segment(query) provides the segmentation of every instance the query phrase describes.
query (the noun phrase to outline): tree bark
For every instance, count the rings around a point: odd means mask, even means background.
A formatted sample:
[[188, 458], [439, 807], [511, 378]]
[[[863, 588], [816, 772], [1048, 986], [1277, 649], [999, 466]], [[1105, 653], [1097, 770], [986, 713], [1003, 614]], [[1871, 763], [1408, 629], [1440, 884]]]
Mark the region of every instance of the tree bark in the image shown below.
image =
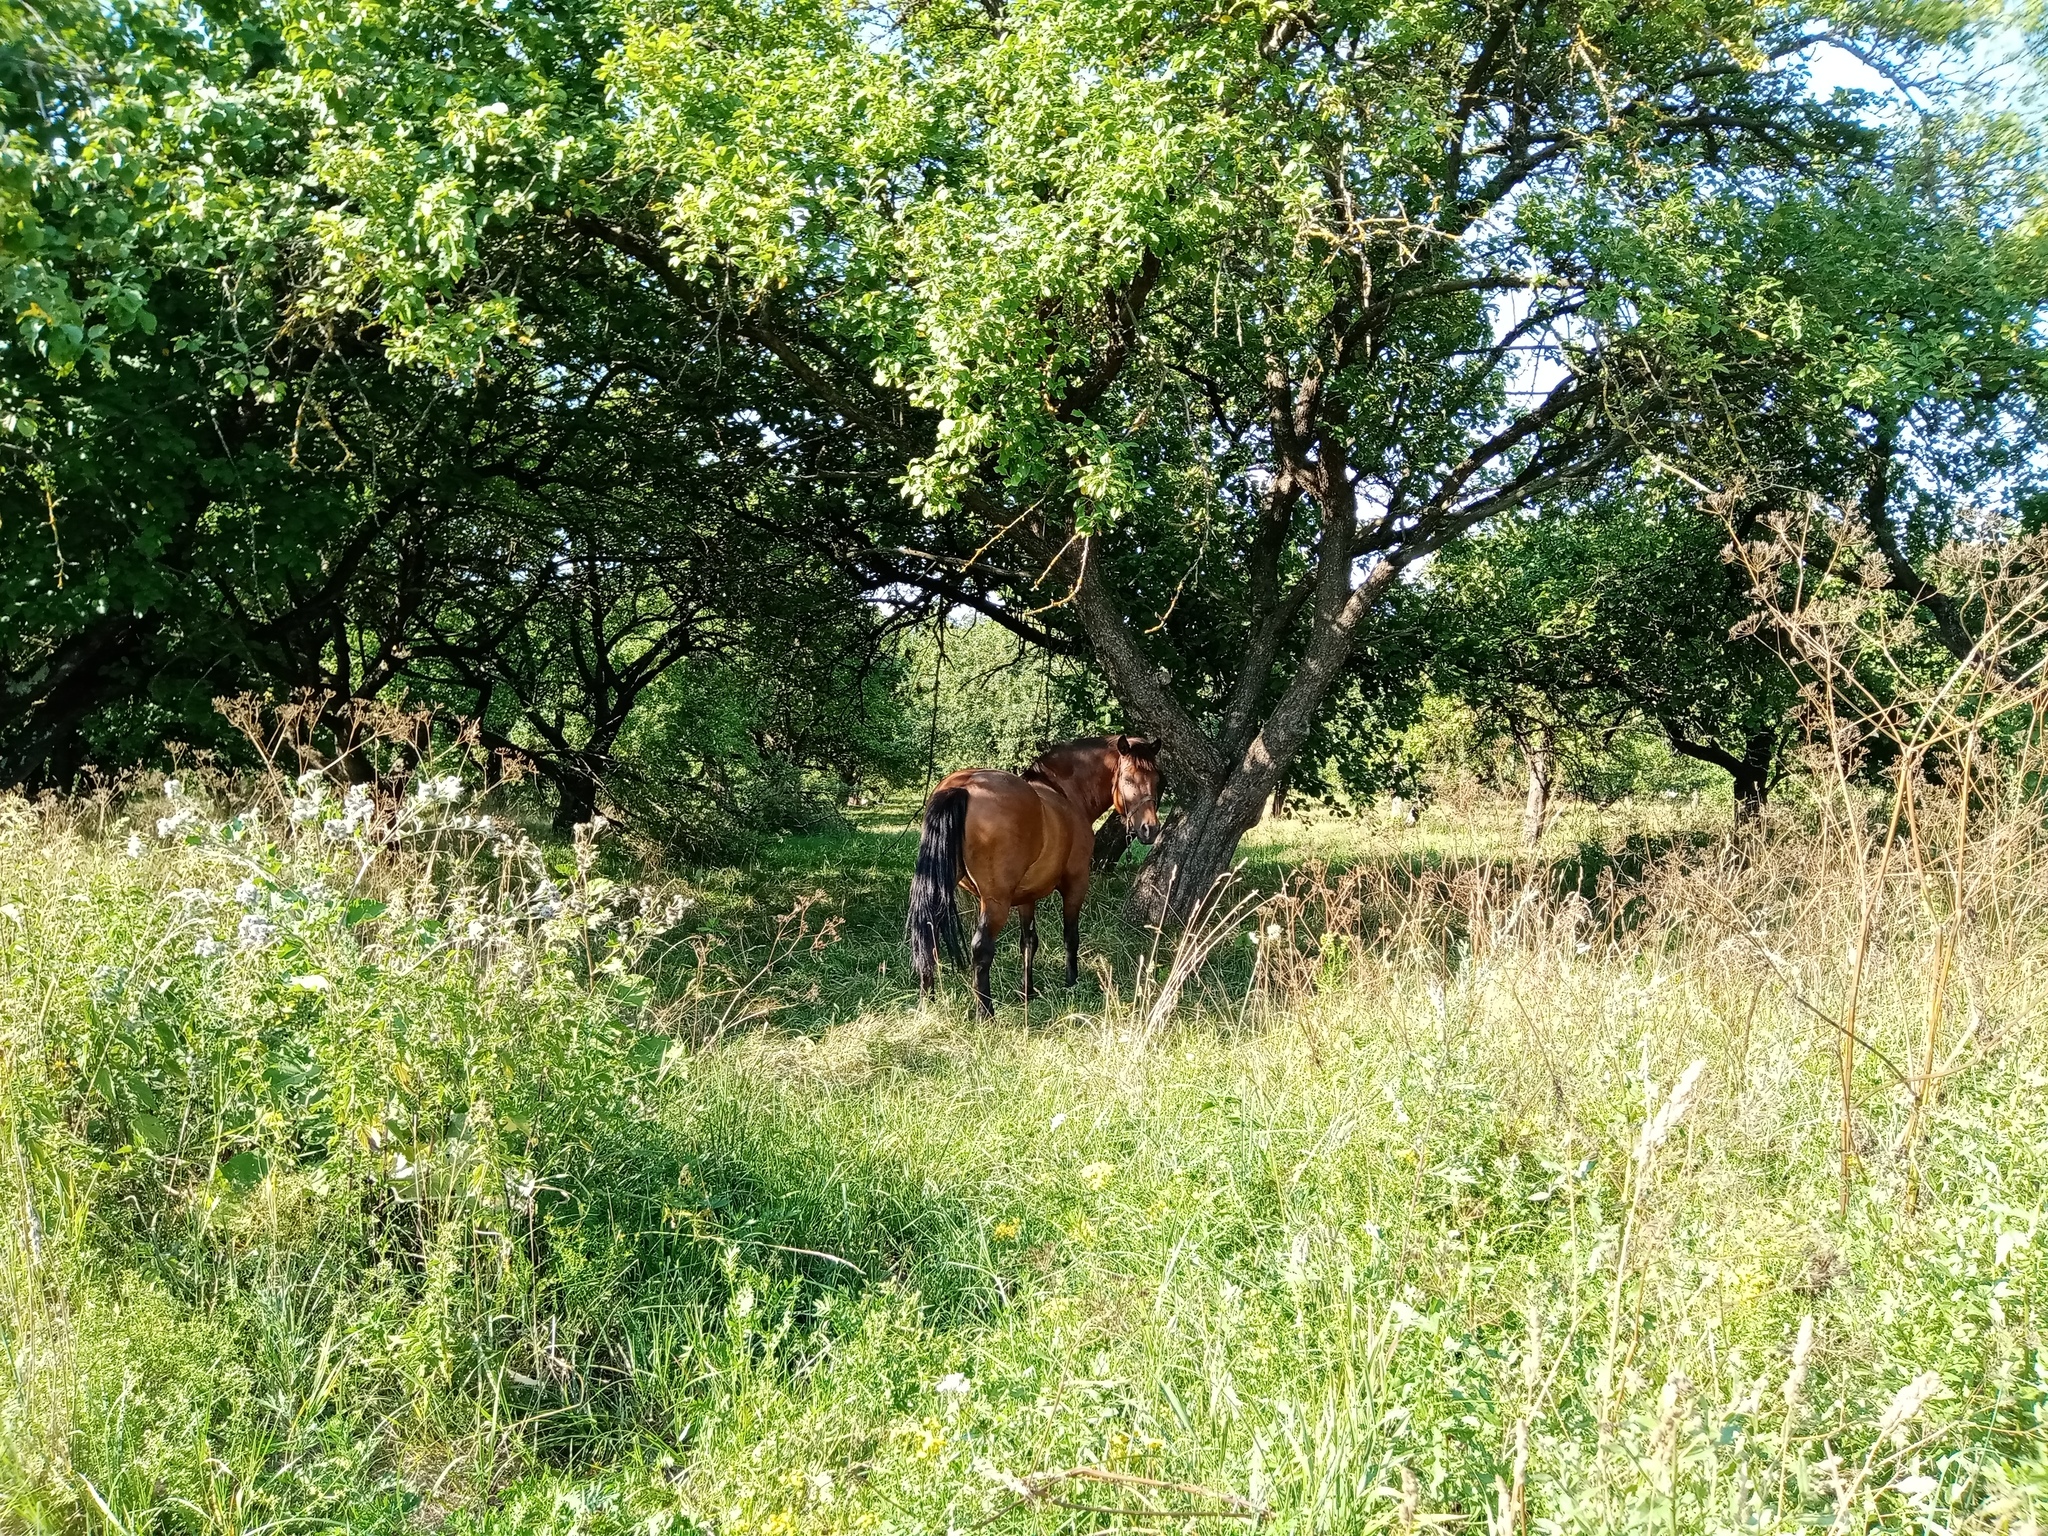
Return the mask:
[[1775, 755], [1776, 740], [1774, 732], [1756, 732], [1745, 743], [1745, 752], [1733, 775], [1737, 823], [1753, 821], [1760, 816], [1768, 800]]
[[1930, 617], [1942, 646], [1960, 663], [1982, 666], [1976, 655], [1976, 643], [1954, 598], [1924, 578], [1909, 560], [1899, 540], [1890, 511], [1897, 426], [1891, 421], [1880, 422], [1870, 453], [1870, 466], [1860, 506], [1863, 521], [1888, 572], [1888, 588], [1912, 601]]
[[1121, 860], [1128, 847], [1129, 837], [1125, 822], [1120, 815], [1112, 814], [1095, 829], [1091, 859], [1091, 868], [1100, 873], [1106, 873], [1114, 869]]
[[553, 831], [566, 836], [573, 832], [575, 827], [592, 821], [596, 813], [596, 803], [599, 787], [596, 778], [576, 764], [566, 763], [548, 770], [558, 792], [558, 804], [553, 820]]
[[1395, 567], [1383, 563], [1355, 588], [1349, 588], [1348, 562], [1338, 561], [1339, 588], [1329, 621], [1314, 633], [1300, 665], [1260, 731], [1231, 763], [1185, 715], [1159, 732], [1165, 761], [1213, 762], [1225, 770], [1212, 778], [1194, 777], [1172, 783], [1180, 805], [1130, 889], [1130, 917], [1145, 925], [1185, 919], [1209, 894], [1216, 880], [1228, 870], [1241, 837], [1257, 825], [1273, 792], [1299, 752], [1331, 687], [1349, 656], [1358, 625], [1393, 576]]
[[1691, 741], [1668, 723], [1665, 730], [1673, 748], [1681, 755], [1718, 767], [1732, 776], [1735, 801], [1735, 818], [1738, 824], [1757, 819], [1767, 802], [1776, 763], [1777, 731], [1768, 729], [1752, 732], [1745, 739], [1743, 754], [1739, 757], [1716, 744]]
[[1533, 847], [1539, 842], [1547, 823], [1555, 766], [1554, 732], [1546, 726], [1522, 747], [1528, 773], [1528, 780], [1521, 833], [1523, 845]]
[[1257, 793], [1249, 796], [1189, 797], [1176, 810], [1133, 884], [1129, 904], [1131, 917], [1145, 925], [1186, 920], [1209, 895], [1218, 880], [1229, 871], [1240, 840], [1258, 822], [1267, 794]]

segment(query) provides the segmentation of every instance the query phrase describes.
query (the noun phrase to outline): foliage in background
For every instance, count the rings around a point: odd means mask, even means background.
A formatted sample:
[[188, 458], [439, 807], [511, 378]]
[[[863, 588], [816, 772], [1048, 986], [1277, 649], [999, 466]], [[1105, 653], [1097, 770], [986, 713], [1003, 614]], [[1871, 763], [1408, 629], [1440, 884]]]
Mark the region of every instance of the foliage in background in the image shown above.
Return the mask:
[[900, 667], [899, 704], [903, 712], [904, 742], [922, 784], [966, 766], [1018, 769], [1047, 746], [1083, 735], [1127, 729], [1121, 713], [1098, 676], [1074, 658], [1035, 647], [993, 621], [979, 620], [966, 623], [929, 624], [905, 631], [897, 655]]
[[923, 714], [914, 648], [904, 643], [875, 655], [854, 639], [840, 649], [841, 631], [821, 626], [805, 633], [749, 645], [731, 656], [685, 661], [666, 672], [636, 708], [619, 741], [608, 793], [637, 835], [687, 858], [705, 860], [748, 852], [765, 836], [837, 823], [846, 804], [921, 782]]

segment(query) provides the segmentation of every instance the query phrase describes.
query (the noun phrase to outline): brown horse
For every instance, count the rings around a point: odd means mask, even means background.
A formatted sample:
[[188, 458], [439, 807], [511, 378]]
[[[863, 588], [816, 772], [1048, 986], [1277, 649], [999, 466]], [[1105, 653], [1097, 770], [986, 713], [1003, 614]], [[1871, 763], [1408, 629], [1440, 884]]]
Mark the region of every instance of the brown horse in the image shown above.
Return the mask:
[[1124, 735], [1079, 739], [1041, 754], [1021, 775], [988, 769], [957, 772], [941, 782], [926, 804], [906, 926], [922, 996], [935, 992], [941, 943], [958, 966], [963, 960], [955, 886], [965, 884], [979, 901], [979, 916], [971, 947], [977, 1003], [983, 1016], [994, 1013], [989, 974], [997, 939], [1014, 908], [1020, 910], [1025, 1000], [1033, 998], [1037, 903], [1056, 890], [1061, 898], [1068, 986], [1078, 978], [1079, 918], [1089, 885], [1094, 823], [1111, 807], [1121, 814], [1131, 835], [1147, 845], [1157, 837], [1158, 744]]

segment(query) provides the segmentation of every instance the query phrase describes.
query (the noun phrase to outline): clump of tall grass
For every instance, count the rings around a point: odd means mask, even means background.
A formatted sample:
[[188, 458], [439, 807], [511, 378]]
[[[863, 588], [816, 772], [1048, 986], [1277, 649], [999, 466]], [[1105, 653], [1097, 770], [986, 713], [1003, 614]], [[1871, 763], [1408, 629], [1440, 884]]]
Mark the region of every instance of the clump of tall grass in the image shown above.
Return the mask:
[[[853, 928], [803, 874], [745, 938], [689, 931], [688, 891], [606, 880], [599, 842], [543, 849], [472, 802], [440, 763], [359, 792], [292, 762], [264, 790], [188, 775], [175, 794], [0, 809], [0, 1193], [10, 1212], [0, 1305], [0, 1522], [24, 1529], [250, 1531], [292, 1521], [381, 1529], [721, 1532], [1179, 1529], [1568, 1531], [2023, 1530], [2048, 1507], [2042, 1305], [2048, 1274], [2048, 1053], [2042, 1031], [2037, 842], [2015, 799], [1972, 814], [1973, 859], [1997, 860], [1999, 900], [1952, 923], [1937, 973], [1916, 864], [1832, 832], [1821, 802], [1736, 839], [1679, 820], [1668, 837], [1548, 857], [1424, 820], [1430, 861], [1331, 825], [1269, 827], [1252, 855], [1288, 867], [1297, 839], [1335, 857], [1254, 904], [1222, 892], [1189, 934], [1089, 941], [1104, 987], [983, 1026], [964, 1004], [864, 990], [825, 1028], [783, 1028], [777, 1001], [894, 959], [896, 922]], [[1843, 998], [1856, 983], [1847, 1186], [1841, 1176]], [[1946, 1022], [1925, 1073], [1929, 984], [1940, 976]], [[901, 846], [876, 838], [879, 883], [903, 877]]]

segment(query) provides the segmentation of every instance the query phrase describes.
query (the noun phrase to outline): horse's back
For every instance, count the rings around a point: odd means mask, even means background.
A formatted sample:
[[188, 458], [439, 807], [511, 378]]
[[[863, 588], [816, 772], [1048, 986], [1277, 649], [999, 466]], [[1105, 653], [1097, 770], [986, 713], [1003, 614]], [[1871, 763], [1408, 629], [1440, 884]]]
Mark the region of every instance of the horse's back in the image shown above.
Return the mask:
[[1054, 788], [999, 770], [980, 769], [957, 772], [941, 782], [938, 789], [961, 788], [968, 792], [964, 870], [967, 881], [984, 899], [1021, 903], [1037, 901], [1061, 886], [1070, 875], [1080, 834], [1087, 831], [1079, 815]]

